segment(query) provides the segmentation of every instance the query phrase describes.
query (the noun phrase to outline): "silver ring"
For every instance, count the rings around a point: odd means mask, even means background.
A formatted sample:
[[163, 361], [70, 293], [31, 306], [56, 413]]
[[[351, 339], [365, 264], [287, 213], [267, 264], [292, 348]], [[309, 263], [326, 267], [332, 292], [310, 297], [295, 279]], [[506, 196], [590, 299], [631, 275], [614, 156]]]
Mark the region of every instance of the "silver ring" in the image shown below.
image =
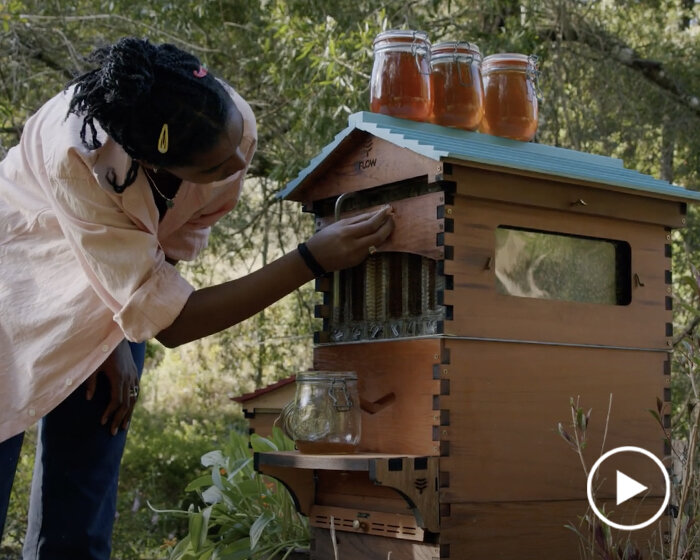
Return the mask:
[[377, 252], [377, 248], [373, 245], [370, 245], [368, 249], [369, 254], [372, 255], [376, 253]]
[[135, 385], [136, 386], [132, 386], [129, 391], [129, 397], [136, 399], [138, 397], [139, 393], [139, 386]]

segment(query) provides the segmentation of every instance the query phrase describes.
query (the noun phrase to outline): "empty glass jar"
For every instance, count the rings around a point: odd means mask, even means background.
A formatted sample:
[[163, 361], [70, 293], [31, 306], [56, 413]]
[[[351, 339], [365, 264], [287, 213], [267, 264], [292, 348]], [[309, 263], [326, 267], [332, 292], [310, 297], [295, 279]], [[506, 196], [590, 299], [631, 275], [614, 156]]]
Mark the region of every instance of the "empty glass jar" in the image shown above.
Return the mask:
[[467, 130], [477, 130], [483, 115], [483, 107], [484, 93], [480, 68], [482, 57], [477, 45], [466, 42], [444, 42], [433, 46], [431, 52], [431, 93], [433, 101], [432, 122], [439, 125], [456, 127]]
[[516, 53], [501, 53], [484, 57], [481, 69], [485, 94], [484, 115], [478, 130], [494, 135], [524, 141], [528, 141], [535, 137], [538, 122], [537, 75], [537, 60], [535, 56]]
[[359, 445], [361, 433], [361, 415], [357, 384], [357, 375], [353, 372], [314, 371], [297, 374], [295, 399], [286, 405], [281, 414], [282, 427], [286, 434], [294, 440], [299, 451], [303, 453], [330, 454], [351, 453], [356, 451]]
[[426, 33], [412, 30], [389, 30], [378, 34], [373, 42], [374, 60], [370, 88], [370, 111], [420, 121], [428, 121], [431, 113], [430, 72], [430, 43]]

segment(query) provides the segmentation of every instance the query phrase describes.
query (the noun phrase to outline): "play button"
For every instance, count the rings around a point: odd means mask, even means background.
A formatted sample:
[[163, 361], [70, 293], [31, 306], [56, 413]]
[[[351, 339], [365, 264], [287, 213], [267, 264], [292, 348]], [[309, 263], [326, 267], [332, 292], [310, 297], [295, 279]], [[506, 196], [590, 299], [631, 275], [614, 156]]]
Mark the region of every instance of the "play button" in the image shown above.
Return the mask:
[[636, 496], [649, 488], [628, 476], [618, 470], [616, 473], [616, 505], [619, 505]]
[[[587, 494], [590, 505], [596, 516], [606, 524], [617, 529], [629, 531], [643, 528], [655, 522], [667, 509], [670, 497], [670, 479], [666, 468], [658, 457], [645, 449], [634, 446], [623, 446], [611, 450], [602, 455], [591, 468], [587, 481]], [[630, 524], [624, 524], [613, 520], [616, 516], [624, 519], [626, 503], [634, 498], [638, 499], [629, 503], [627, 517], [632, 516], [635, 522]], [[612, 479], [613, 471], [615, 482], [614, 501], [609, 502], [610, 507], [604, 502], [612, 497], [612, 491], [607, 485]], [[642, 521], [637, 517], [642, 511], [646, 518]], [[622, 464], [624, 468], [610, 468]], [[656, 507], [661, 500], [660, 507]]]

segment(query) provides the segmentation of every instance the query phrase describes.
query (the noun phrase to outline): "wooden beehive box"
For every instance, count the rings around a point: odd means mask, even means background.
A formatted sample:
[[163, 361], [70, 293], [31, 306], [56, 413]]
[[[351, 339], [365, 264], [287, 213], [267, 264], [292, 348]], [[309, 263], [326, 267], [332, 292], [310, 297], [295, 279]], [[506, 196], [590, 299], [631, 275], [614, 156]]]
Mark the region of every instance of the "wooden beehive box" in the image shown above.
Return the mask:
[[262, 436], [271, 436], [273, 426], [278, 425], [278, 419], [286, 403], [294, 399], [295, 389], [295, 376], [290, 376], [254, 391], [231, 398], [232, 400], [240, 404], [244, 413], [244, 417], [248, 422], [250, 434], [255, 433]]
[[[671, 229], [684, 226], [686, 203], [700, 200], [700, 195], [624, 168], [619, 160], [547, 146], [524, 143], [368, 113], [352, 114], [349, 125], [281, 194], [314, 213], [318, 229], [339, 218], [390, 203], [395, 211], [395, 229], [390, 240], [362, 265], [318, 280], [317, 287], [324, 299], [317, 311], [323, 322], [314, 347], [314, 369], [356, 370], [364, 404], [361, 453], [348, 456], [257, 454], [257, 469], [280, 479], [290, 488], [313, 527], [312, 559], [334, 558], [333, 544], [342, 559], [485, 558], [573, 558], [579, 549], [576, 535], [565, 528], [587, 513], [586, 479], [579, 460], [557, 433], [558, 424], [571, 422], [571, 398], [593, 411], [584, 458], [589, 467], [599, 456], [605, 431], [605, 450], [628, 444], [644, 448], [662, 458], [665, 454], [662, 431], [650, 413], [659, 399], [669, 411], [669, 354], [672, 334]], [[642, 514], [657, 510], [664, 491], [655, 487], [633, 506]], [[621, 463], [629, 477], [644, 477], [649, 467], [630, 459]], [[600, 482], [599, 495], [613, 497], [616, 490], [610, 480]]]

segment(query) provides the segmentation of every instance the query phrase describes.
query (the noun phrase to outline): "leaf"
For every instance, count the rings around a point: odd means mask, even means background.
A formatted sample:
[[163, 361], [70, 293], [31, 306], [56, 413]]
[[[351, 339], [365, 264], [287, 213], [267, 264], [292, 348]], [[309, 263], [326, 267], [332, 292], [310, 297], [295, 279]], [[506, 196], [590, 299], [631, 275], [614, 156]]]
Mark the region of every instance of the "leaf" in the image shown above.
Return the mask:
[[259, 483], [254, 477], [250, 479], [245, 479], [239, 482], [237, 486], [239, 491], [245, 496], [249, 497], [258, 498], [259, 490]]
[[573, 441], [571, 437], [568, 433], [564, 428], [563, 423], [559, 422], [557, 427], [560, 435], [563, 438], [569, 443], [573, 444]]
[[603, 526], [600, 524], [596, 524], [594, 531], [594, 539], [596, 544], [600, 551], [605, 552], [607, 558], [607, 540], [605, 535]]
[[189, 520], [189, 535], [192, 545], [196, 553], [198, 550], [198, 544], [200, 540], [202, 532], [203, 522], [203, 517], [201, 513], [197, 512], [191, 514]]
[[215, 450], [205, 453], [201, 458], [201, 464], [205, 467], [210, 467], [216, 465], [221, 466], [225, 466], [226, 463], [223, 454], [220, 450]]
[[208, 507], [200, 512], [194, 512], [190, 515], [189, 524], [189, 536], [192, 544], [192, 548], [195, 553], [204, 552], [204, 547], [207, 540], [208, 521], [211, 514], [211, 507]]
[[207, 504], [212, 505], [221, 502], [223, 498], [223, 493], [221, 489], [216, 486], [211, 486], [202, 492], [202, 500]]
[[213, 484], [211, 475], [207, 474], [200, 477], [192, 481], [185, 487], [185, 491], [188, 492], [192, 491], [196, 491], [204, 487], [208, 487]]
[[214, 465], [216, 466], [212, 466], [212, 481], [213, 485], [222, 490], [223, 490], [223, 486], [221, 473], [219, 465]]
[[250, 443], [253, 450], [257, 452], [269, 452], [278, 451], [277, 447], [270, 439], [260, 436], [259, 434], [253, 433], [250, 437]]
[[232, 480], [245, 470], [245, 469], [249, 468], [253, 473], [251, 465], [253, 460], [251, 456], [247, 458], [239, 461], [235, 463], [231, 471], [227, 475], [228, 480]]
[[265, 511], [259, 516], [253, 524], [250, 529], [250, 549], [254, 551], [263, 532], [265, 528], [274, 518], [274, 514], [268, 511]]
[[190, 544], [190, 536], [186, 535], [177, 543], [170, 553], [169, 560], [185, 560], [192, 555], [188, 553], [188, 551]]
[[273, 443], [279, 451], [293, 451], [295, 448], [295, 444], [293, 439], [284, 434], [283, 430], [275, 425], [272, 430], [272, 434], [271, 439]]
[[304, 59], [311, 51], [314, 47], [315, 46], [314, 42], [308, 41], [300, 53], [296, 58], [297, 61]]
[[251, 552], [250, 539], [247, 535], [244, 537], [240, 538], [232, 543], [232, 544], [220, 549], [218, 558], [221, 560], [249, 560], [252, 556]]
[[658, 412], [654, 410], [650, 409], [648, 409], [649, 413], [653, 416], [658, 423], [661, 424], [662, 422], [661, 418]]
[[583, 409], [579, 408], [576, 411], [576, 422], [577, 426], [581, 431], [585, 431], [586, 427], [585, 417], [584, 414]]

